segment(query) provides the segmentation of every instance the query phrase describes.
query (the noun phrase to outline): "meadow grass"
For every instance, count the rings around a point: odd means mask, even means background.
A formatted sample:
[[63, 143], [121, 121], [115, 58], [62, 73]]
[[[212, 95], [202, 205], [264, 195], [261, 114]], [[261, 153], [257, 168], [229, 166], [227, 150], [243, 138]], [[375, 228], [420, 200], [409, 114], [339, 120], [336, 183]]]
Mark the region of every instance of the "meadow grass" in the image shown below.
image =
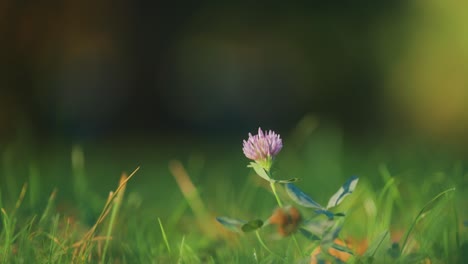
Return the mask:
[[[256, 232], [241, 234], [228, 231], [214, 220], [218, 216], [227, 215], [244, 219], [267, 219], [277, 206], [269, 185], [245, 167], [247, 163], [240, 150], [227, 145], [223, 152], [215, 147], [188, 154], [181, 160], [172, 160], [168, 157], [160, 157], [150, 160], [143, 158], [131, 166], [128, 156], [123, 163], [113, 162], [95, 167], [88, 165], [87, 146], [73, 146], [59, 172], [64, 178], [46, 174], [58, 168], [56, 162], [43, 163], [51, 157], [28, 160], [16, 160], [15, 149], [6, 150], [3, 154], [0, 194], [1, 221], [0, 244], [0, 263], [311, 263], [311, 255], [319, 245], [319, 241], [311, 241], [297, 233], [294, 238], [278, 236], [275, 226], [266, 226]], [[300, 138], [297, 134], [290, 140], [292, 147], [286, 148], [273, 170], [273, 174], [303, 178], [297, 185], [322, 204], [352, 174], [360, 177], [358, 188], [338, 207], [337, 212], [346, 212], [339, 238], [348, 242], [348, 248], [354, 253], [347, 258], [348, 263], [467, 263], [468, 231], [467, 222], [468, 218], [466, 189], [468, 177], [462, 161], [434, 156], [412, 158], [404, 155], [409, 151], [405, 149], [395, 155], [389, 155], [393, 150], [374, 152], [368, 159], [339, 144], [332, 133]], [[292, 204], [281, 186], [277, 186], [278, 195], [284, 203]], [[126, 167], [129, 174], [111, 168], [112, 164]], [[300, 209], [304, 217], [316, 217], [311, 211]], [[335, 258], [330, 258], [331, 263], [339, 263]]]

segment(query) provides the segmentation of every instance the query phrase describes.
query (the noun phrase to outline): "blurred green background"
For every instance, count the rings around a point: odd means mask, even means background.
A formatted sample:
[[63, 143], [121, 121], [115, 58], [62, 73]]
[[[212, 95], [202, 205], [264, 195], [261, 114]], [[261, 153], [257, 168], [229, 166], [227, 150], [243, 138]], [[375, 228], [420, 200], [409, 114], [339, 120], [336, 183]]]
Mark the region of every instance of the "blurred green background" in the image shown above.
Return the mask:
[[[204, 233], [203, 224], [211, 230], [218, 227], [214, 216], [226, 215], [245, 219], [266, 218], [276, 205], [269, 192], [246, 166], [248, 161], [242, 153], [242, 140], [260, 127], [273, 130], [282, 135], [284, 146], [275, 163], [273, 175], [281, 179], [301, 177], [300, 187], [322, 205], [350, 175], [360, 176], [359, 187], [353, 195], [357, 209], [350, 216], [348, 234], [369, 238], [376, 216], [386, 216], [381, 226], [395, 233], [406, 231], [424, 204], [440, 192], [456, 186], [453, 201], [454, 221], [419, 230], [423, 241], [442, 241], [433, 231], [457, 230], [457, 248], [446, 242], [446, 251], [462, 261], [468, 257], [457, 257], [458, 252], [466, 252], [468, 208], [468, 54], [468, 1], [310, 1], [306, 4], [271, 0], [268, 5], [238, 1], [169, 2], [144, 0], [126, 1], [95, 0], [33, 1], [1, 0], [0, 6], [0, 203], [10, 214], [25, 181], [30, 183], [20, 213], [21, 217], [42, 214], [55, 187], [58, 191], [55, 212], [64, 219], [77, 219], [85, 230], [95, 223], [110, 190], [115, 189], [122, 172], [141, 168], [128, 184], [115, 246], [117, 261], [124, 247], [143, 264], [165, 256], [162, 236], [154, 221], [161, 217], [173, 245], [186, 239], [196, 256], [213, 256], [215, 251], [229, 259], [232, 250]], [[181, 164], [200, 197], [200, 203], [209, 220], [201, 219], [174, 178], [174, 164]], [[391, 180], [395, 184], [380, 209], [368, 202], [384, 193], [381, 188]], [[442, 222], [448, 218], [432, 216]], [[18, 220], [20, 228], [26, 220]]]
[[[349, 173], [361, 173], [383, 161], [401, 169], [420, 163], [421, 167], [447, 168], [458, 162], [465, 164], [468, 142], [468, 33], [468, 3], [461, 1], [381, 1], [291, 3], [276, 0], [267, 5], [229, 1], [201, 1], [197, 3], [165, 3], [157, 1], [49, 1], [45, 2], [4, 0], [0, 4], [0, 88], [0, 144], [5, 175], [9, 169], [23, 171], [16, 174], [18, 186], [29, 169], [25, 163], [37, 163], [42, 174], [67, 183], [59, 168], [69, 168], [71, 147], [79, 144], [84, 151], [91, 177], [118, 176], [122, 170], [130, 171], [138, 165], [148, 168], [139, 183], [169, 176], [167, 161], [176, 158], [196, 167], [205, 162], [224, 169], [220, 178], [236, 178], [229, 168], [243, 168], [245, 161], [241, 151], [241, 141], [258, 128], [273, 129], [285, 137], [285, 149], [297, 150], [286, 166], [290, 171], [301, 164], [301, 157], [317, 157], [307, 169], [312, 176], [321, 173], [343, 177]], [[350, 167], [342, 170], [335, 164], [344, 164], [340, 157], [345, 157]], [[358, 168], [363, 160], [371, 163]], [[151, 171], [162, 172], [153, 177]]]

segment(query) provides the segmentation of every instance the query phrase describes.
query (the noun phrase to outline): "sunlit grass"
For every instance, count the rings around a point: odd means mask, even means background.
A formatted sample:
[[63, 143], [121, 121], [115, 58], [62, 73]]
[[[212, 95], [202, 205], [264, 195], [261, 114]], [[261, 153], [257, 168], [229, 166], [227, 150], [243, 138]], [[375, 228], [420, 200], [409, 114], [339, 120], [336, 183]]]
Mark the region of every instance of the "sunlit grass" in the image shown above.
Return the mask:
[[[246, 168], [239, 148], [238, 153], [224, 152], [208, 153], [205, 159], [190, 156], [187, 160], [162, 161], [159, 169], [148, 170], [145, 161], [134, 165], [132, 170], [141, 164], [142, 170], [118, 180], [119, 174], [104, 177], [86, 166], [86, 147], [74, 148], [69, 155], [69, 184], [58, 183], [55, 190], [39, 161], [24, 161], [27, 169], [23, 170], [11, 165], [12, 157], [3, 158], [0, 204], [1, 210], [0, 257], [1, 263], [298, 263], [308, 263], [320, 244], [297, 234], [297, 245], [293, 239], [279, 238], [275, 226], [268, 226], [251, 233], [241, 234], [229, 232], [216, 222], [215, 217], [222, 215], [237, 216], [242, 219], [267, 219], [277, 206], [269, 185]], [[468, 242], [466, 183], [467, 177], [460, 161], [446, 162], [450, 166], [420, 163], [406, 163], [395, 169], [394, 160], [375, 162], [363, 161], [357, 165], [356, 158], [345, 151], [335, 153], [329, 149], [322, 151], [330, 160], [342, 159], [341, 169], [333, 168], [328, 171], [342, 171], [341, 175], [317, 175], [317, 171], [326, 172], [333, 163], [320, 165], [316, 160], [314, 145], [307, 141], [300, 147], [286, 149], [285, 156], [279, 158], [273, 172], [283, 175], [288, 171], [294, 174], [285, 176], [304, 178], [298, 185], [321, 204], [325, 204], [330, 196], [350, 175], [359, 175], [359, 184], [354, 193], [339, 205], [337, 211], [347, 213], [339, 237], [353, 253], [345, 257], [349, 262], [364, 263], [446, 263], [465, 263], [468, 257], [462, 253]], [[277, 195], [287, 204], [291, 204], [282, 186], [277, 185]], [[302, 161], [323, 167], [310, 169], [308, 164], [298, 168]], [[96, 182], [101, 186], [109, 186], [107, 192], [101, 192]], [[315, 215], [301, 207], [301, 213], [307, 216]], [[327, 143], [321, 142], [321, 148], [327, 148]]]

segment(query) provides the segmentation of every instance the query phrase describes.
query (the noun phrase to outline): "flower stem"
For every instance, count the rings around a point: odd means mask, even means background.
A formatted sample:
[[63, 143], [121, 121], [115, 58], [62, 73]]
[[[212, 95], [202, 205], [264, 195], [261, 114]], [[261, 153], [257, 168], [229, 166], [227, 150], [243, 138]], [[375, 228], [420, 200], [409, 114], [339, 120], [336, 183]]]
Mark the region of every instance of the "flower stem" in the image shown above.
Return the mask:
[[270, 186], [272, 190], [277, 202], [279, 206], [279, 207], [283, 207], [282, 203], [277, 193], [275, 183], [274, 181], [270, 181]]
[[296, 238], [295, 234], [292, 234], [292, 238], [295, 244], [298, 249], [301, 256], [301, 257], [305, 255], [304, 254]]
[[267, 245], [265, 244], [260, 235], [259, 230], [255, 230], [256, 236], [259, 242], [266, 251], [275, 256], [283, 259], [283, 258], [275, 253], [269, 249]]
[[[279, 206], [279, 207], [283, 207], [283, 205], [278, 195], [276, 190], [275, 181], [271, 180], [273, 181], [270, 181], [270, 186], [274, 195]], [[292, 234], [292, 238], [301, 255], [302, 256], [303, 256], [303, 252], [295, 236], [295, 234]], [[271, 179], [271, 175], [267, 175], [270, 176]], [[268, 172], [267, 172], [268, 174], [270, 173]]]

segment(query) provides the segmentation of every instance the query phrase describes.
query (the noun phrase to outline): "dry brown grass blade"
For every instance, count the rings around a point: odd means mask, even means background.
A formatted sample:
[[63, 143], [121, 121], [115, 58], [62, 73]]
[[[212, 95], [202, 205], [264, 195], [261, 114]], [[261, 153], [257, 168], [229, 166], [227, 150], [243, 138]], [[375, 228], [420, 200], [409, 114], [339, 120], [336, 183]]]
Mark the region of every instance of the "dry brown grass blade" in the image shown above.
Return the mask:
[[[73, 254], [73, 262], [79, 261], [77, 258], [85, 253], [91, 243], [94, 242], [96, 237], [94, 237], [96, 231], [99, 225], [103, 222], [110, 211], [112, 203], [120, 194], [122, 192], [125, 190], [127, 182], [133, 177], [140, 168], [141, 167], [137, 167], [127, 178], [125, 174], [120, 178], [119, 185], [115, 191], [111, 192], [104, 206], [102, 211], [95, 224], [90, 229], [83, 237], [80, 241], [76, 242], [73, 246], [77, 245], [75, 250]], [[84, 256], [80, 257], [83, 261]], [[103, 240], [107, 239], [105, 236]]]
[[[94, 237], [89, 241], [93, 242], [109, 240], [110, 240], [114, 239], [111, 237], [101, 236], [97, 236], [95, 237]], [[72, 248], [76, 248], [81, 246], [87, 241], [77, 241], [79, 242], [75, 242], [71, 247]]]
[[122, 173], [119, 183], [119, 186], [123, 186], [121, 190], [116, 196], [114, 200], [115, 203], [121, 203], [123, 199], [124, 194], [126, 189], [126, 184], [128, 177], [126, 173]]
[[28, 184], [26, 183], [25, 183], [22, 188], [21, 193], [20, 191], [20, 195], [15, 205], [15, 209], [18, 210], [21, 205], [23, 201], [26, 194]]
[[215, 237], [217, 235], [215, 229], [213, 228], [214, 224], [214, 218], [209, 215], [201, 198], [199, 194], [197, 189], [191, 180], [189, 175], [180, 161], [174, 160], [169, 163], [169, 168], [171, 173], [174, 177], [184, 197], [188, 203], [190, 207], [194, 213], [199, 225], [205, 234], [211, 237]]
[[60, 242], [58, 238], [51, 235], [47, 233], [44, 233], [44, 235], [56, 244], [65, 252], [67, 249], [68, 248], [61, 243]]
[[108, 212], [112, 203], [112, 202], [119, 194], [121, 192], [126, 189], [126, 184], [136, 173], [139, 169], [141, 167], [137, 167], [129, 176], [124, 179], [121, 178], [119, 184], [118, 188], [112, 193], [111, 193], [109, 198], [104, 207], [102, 212], [95, 225], [96, 226], [98, 225], [104, 220], [105, 216]]

